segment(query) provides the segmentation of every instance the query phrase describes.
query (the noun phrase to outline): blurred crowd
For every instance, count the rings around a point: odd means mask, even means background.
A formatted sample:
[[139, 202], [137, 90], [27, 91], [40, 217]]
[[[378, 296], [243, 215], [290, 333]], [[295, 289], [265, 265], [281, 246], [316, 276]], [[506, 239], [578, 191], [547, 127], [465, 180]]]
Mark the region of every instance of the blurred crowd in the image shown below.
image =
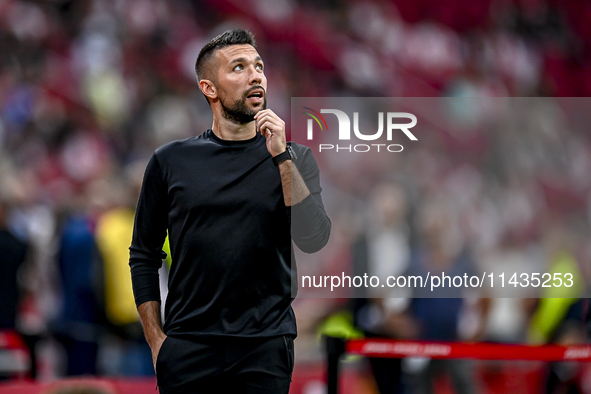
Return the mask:
[[[444, 97], [457, 99], [449, 110], [457, 124], [434, 126], [415, 149], [361, 166], [354, 162], [320, 162], [326, 205], [333, 223], [332, 243], [316, 257], [335, 264], [361, 259], [370, 269], [402, 271], [410, 266], [468, 264], [489, 272], [517, 266], [551, 272], [553, 266], [570, 268], [589, 280], [590, 272], [591, 159], [589, 99], [532, 99], [537, 96], [590, 96], [591, 88], [591, 3], [577, 0], [464, 0], [426, 1], [192, 0], [56, 0], [48, 1], [0, 0], [0, 235], [1, 261], [2, 329], [16, 329], [36, 351], [38, 376], [48, 378], [70, 374], [139, 375], [152, 373], [150, 355], [135, 312], [127, 263], [134, 207], [145, 164], [155, 148], [171, 140], [197, 135], [211, 126], [211, 113], [195, 82], [194, 63], [200, 47], [212, 37], [230, 27], [246, 27], [255, 33], [269, 82], [268, 105], [290, 124], [290, 97]], [[358, 328], [368, 334], [437, 339], [481, 339], [516, 342], [556, 340], [561, 324], [587, 307], [575, 297], [561, 304], [527, 299], [508, 300], [495, 289], [476, 300], [439, 305], [389, 301], [386, 295], [368, 295], [374, 300], [351, 305], [345, 300], [298, 299], [294, 304], [300, 324], [299, 360], [318, 360], [322, 353], [314, 338], [318, 323], [338, 309], [351, 309]], [[502, 122], [492, 122], [498, 115], [493, 97], [532, 97]], [[568, 331], [567, 340], [581, 339], [581, 326]], [[426, 330], [448, 318], [444, 333]], [[449, 311], [449, 316], [433, 316], [433, 311]]]

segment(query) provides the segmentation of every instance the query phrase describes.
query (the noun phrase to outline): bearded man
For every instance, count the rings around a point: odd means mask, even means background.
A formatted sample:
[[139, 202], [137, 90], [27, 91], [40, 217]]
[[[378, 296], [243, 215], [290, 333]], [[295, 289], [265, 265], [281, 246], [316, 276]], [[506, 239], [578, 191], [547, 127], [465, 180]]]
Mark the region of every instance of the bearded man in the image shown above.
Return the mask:
[[[210, 105], [213, 115], [212, 128], [195, 137], [166, 144], [155, 151], [147, 166], [137, 209], [130, 258], [133, 288], [146, 339], [151, 347], [160, 393], [288, 393], [294, 364], [293, 340], [297, 334], [294, 312], [291, 307], [295, 274], [293, 243], [306, 253], [319, 251], [328, 241], [331, 225], [322, 203], [318, 167], [309, 147], [286, 142], [285, 122], [267, 107], [267, 84], [263, 60], [255, 48], [255, 42], [251, 32], [236, 29], [227, 31], [213, 39], [203, 47], [195, 64], [200, 89]], [[158, 273], [163, 257], [162, 246], [168, 231], [172, 261], [169, 278], [164, 324], [161, 324]], [[292, 227], [292, 215], [297, 219]]]

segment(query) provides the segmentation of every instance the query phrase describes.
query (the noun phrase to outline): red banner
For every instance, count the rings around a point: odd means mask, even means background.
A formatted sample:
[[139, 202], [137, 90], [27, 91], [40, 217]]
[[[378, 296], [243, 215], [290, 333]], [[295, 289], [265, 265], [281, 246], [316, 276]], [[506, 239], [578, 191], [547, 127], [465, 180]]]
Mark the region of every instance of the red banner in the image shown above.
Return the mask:
[[582, 362], [591, 361], [591, 345], [560, 346], [556, 345], [542, 345], [538, 346], [485, 343], [435, 342], [409, 341], [382, 339], [364, 339], [346, 341], [346, 353], [377, 357], [391, 358], [414, 357], [424, 357], [442, 359], [455, 359], [462, 358], [492, 360], [526, 360], [549, 361], [578, 361]]

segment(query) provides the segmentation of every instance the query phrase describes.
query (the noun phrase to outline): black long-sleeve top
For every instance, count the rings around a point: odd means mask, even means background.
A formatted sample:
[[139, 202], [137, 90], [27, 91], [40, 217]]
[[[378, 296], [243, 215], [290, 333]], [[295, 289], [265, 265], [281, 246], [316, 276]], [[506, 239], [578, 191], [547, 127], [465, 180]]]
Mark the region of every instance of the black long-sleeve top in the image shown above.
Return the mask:
[[331, 225], [322, 204], [318, 166], [309, 148], [291, 143], [298, 157], [295, 163], [310, 192], [310, 196], [290, 208], [285, 206], [279, 169], [273, 164], [263, 136], [258, 134], [252, 139], [241, 141], [222, 140], [209, 130], [199, 136], [170, 143], [157, 149], [148, 163], [137, 208], [132, 243], [130, 249], [130, 262], [135, 300], [138, 306], [146, 301], [160, 301], [158, 271], [165, 256], [162, 247], [168, 229], [172, 262], [169, 277], [169, 291], [166, 303], [164, 330], [167, 335], [197, 337], [218, 335], [267, 337], [279, 335], [296, 335], [295, 317], [291, 305], [293, 298], [292, 286], [296, 286], [292, 240], [304, 252], [311, 253], [320, 250], [328, 240]]

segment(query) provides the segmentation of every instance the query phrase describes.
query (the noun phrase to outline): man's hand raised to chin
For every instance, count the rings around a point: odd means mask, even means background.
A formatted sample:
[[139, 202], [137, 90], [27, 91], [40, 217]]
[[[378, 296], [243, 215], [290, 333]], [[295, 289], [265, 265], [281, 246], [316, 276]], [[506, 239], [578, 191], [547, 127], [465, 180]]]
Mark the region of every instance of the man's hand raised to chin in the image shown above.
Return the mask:
[[257, 123], [257, 132], [260, 132], [266, 139], [266, 145], [270, 154], [274, 157], [282, 153], [286, 150], [286, 138], [285, 123], [279, 116], [269, 109], [265, 109], [258, 112], [254, 117]]

